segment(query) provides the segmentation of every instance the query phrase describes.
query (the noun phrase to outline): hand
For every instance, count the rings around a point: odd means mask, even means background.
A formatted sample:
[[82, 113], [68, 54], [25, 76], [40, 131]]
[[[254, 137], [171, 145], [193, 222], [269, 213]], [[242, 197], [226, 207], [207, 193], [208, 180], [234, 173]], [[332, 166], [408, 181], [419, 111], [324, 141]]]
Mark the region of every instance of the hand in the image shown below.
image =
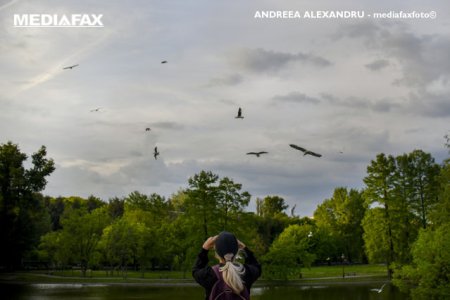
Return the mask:
[[218, 236], [216, 235], [217, 236], [210, 237], [205, 241], [202, 247], [204, 248], [202, 249], [208, 250], [212, 249], [215, 245], [215, 242]]
[[239, 240], [237, 240], [239, 249], [244, 249], [246, 246], [244, 243]]

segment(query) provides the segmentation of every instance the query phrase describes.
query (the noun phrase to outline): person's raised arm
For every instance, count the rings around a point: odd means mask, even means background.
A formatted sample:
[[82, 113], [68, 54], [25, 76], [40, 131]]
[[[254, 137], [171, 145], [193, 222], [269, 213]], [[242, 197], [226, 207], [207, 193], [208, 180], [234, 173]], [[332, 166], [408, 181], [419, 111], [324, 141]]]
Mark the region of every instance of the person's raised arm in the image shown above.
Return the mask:
[[208, 261], [209, 263], [208, 255], [208, 251], [214, 247], [215, 241], [217, 239], [217, 235], [213, 237], [210, 237], [203, 243], [202, 248], [198, 255], [193, 267], [192, 271], [192, 275], [197, 282], [203, 286], [207, 285], [209, 280], [209, 275], [210, 271], [208, 269]]

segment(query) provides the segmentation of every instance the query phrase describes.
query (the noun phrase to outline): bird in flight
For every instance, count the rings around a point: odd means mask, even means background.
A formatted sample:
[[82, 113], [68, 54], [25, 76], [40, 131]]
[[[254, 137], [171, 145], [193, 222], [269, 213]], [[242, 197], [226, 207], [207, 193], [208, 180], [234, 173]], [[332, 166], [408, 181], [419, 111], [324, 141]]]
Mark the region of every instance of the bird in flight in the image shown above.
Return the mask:
[[157, 158], [157, 157], [160, 153], [159, 154], [158, 150], [156, 146], [154, 149], [154, 155], [155, 161]]
[[148, 127], [144, 129], [146, 130], [144, 131], [150, 131], [152, 130]]
[[90, 110], [90, 112], [99, 112], [101, 108], [99, 108], [101, 107]]
[[261, 151], [259, 152], [249, 152], [245, 154], [250, 155], [255, 155], [256, 157], [260, 157], [261, 154], [265, 154], [269, 153], [265, 151]]
[[322, 155], [311, 151], [304, 148], [296, 145], [294, 144], [290, 144], [290, 148], [291, 147], [293, 148], [301, 151], [304, 152], [304, 156], [306, 155], [310, 155], [318, 157], [321, 157]]
[[80, 64], [77, 64], [69, 66], [62, 68], [65, 69], [73, 69], [73, 68], [78, 66]]
[[242, 109], [239, 107], [237, 116], [234, 118], [239, 119], [237, 118], [243, 119], [244, 117], [242, 115]]
[[165, 60], [161, 61], [161, 64], [166, 64], [167, 62], [168, 61]]
[[371, 289], [371, 291], [375, 291], [376, 292], [381, 293], [383, 289], [386, 284], [384, 284], [380, 287], [382, 288], [376, 289], [378, 288]]

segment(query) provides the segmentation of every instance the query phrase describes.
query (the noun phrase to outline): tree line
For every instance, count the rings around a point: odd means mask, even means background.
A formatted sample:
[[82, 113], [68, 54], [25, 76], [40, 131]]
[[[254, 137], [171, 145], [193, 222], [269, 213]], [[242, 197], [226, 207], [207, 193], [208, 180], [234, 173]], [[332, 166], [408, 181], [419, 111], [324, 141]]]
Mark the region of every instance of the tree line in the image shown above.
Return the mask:
[[254, 251], [264, 265], [264, 277], [276, 279], [293, 279], [301, 277], [301, 269], [312, 265], [352, 263], [386, 263], [387, 274], [397, 286], [406, 290], [413, 288], [413, 295], [445, 295], [449, 294], [450, 246], [450, 158], [438, 165], [429, 153], [417, 150], [397, 156], [379, 154], [368, 164], [363, 190], [337, 186], [329, 199], [325, 199], [315, 210], [313, 217], [295, 215], [295, 206], [290, 209], [282, 197], [271, 195], [256, 199], [256, 212], [246, 211], [252, 196], [242, 189], [242, 185], [227, 177], [222, 177], [210, 171], [201, 171], [188, 179], [188, 188], [178, 190], [168, 198], [155, 194], [146, 195], [136, 191], [123, 198], [116, 197], [105, 201], [96, 197], [51, 197], [41, 194], [47, 182], [46, 178], [55, 170], [54, 161], [48, 157], [44, 146], [31, 156], [31, 167], [25, 168], [27, 155], [21, 152], [18, 145], [9, 142], [0, 146], [0, 238], [5, 246], [0, 248], [0, 269], [8, 271], [34, 265], [58, 268], [79, 267], [85, 276], [87, 269], [99, 269], [126, 274], [129, 269], [144, 272], [148, 270], [179, 270], [187, 274], [205, 238], [224, 230], [232, 231]]

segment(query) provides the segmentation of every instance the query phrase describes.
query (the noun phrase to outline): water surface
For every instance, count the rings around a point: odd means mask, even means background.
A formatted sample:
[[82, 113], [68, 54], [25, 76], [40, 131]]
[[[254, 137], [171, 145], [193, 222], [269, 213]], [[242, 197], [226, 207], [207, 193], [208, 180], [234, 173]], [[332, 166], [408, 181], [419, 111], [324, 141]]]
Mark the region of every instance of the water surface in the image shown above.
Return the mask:
[[[49, 284], [0, 284], [1, 296], [2, 299], [21, 300], [51, 300], [86, 299], [95, 300], [146, 299], [152, 300], [167, 299], [184, 299], [182, 300], [204, 299], [204, 293], [201, 287], [188, 285], [170, 286], [126, 285], [91, 284]], [[370, 283], [340, 284], [288, 285], [276, 284], [278, 285], [257, 285], [252, 288], [252, 299], [256, 300], [295, 299], [313, 299], [318, 300], [341, 299], [345, 300], [352, 299], [370, 300], [381, 299], [390, 299], [399, 300], [410, 299], [407, 295], [400, 293], [396, 288], [391, 285], [386, 285], [381, 293], [370, 290], [376, 288], [381, 288], [382, 282], [372, 282]]]

